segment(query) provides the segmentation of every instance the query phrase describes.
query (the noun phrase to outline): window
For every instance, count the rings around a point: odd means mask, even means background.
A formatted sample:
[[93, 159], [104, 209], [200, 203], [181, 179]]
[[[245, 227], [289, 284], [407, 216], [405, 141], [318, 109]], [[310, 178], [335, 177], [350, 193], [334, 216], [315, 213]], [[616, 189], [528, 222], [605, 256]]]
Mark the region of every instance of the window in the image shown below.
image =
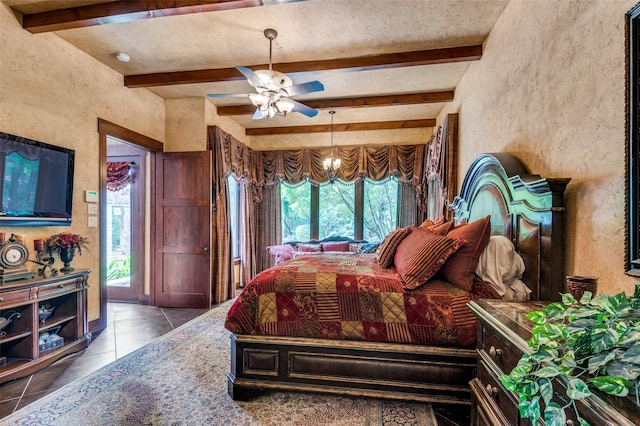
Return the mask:
[[281, 184], [282, 230], [282, 235], [283, 241], [305, 241], [311, 239], [311, 186], [309, 182], [305, 182], [297, 185], [291, 185], [284, 183]]
[[332, 236], [343, 236], [353, 238], [355, 237], [355, 185], [343, 183], [339, 181], [335, 181], [330, 184], [319, 187], [319, 233], [318, 238], [321, 239]]
[[381, 241], [387, 233], [396, 228], [397, 221], [398, 183], [394, 178], [383, 182], [375, 182], [367, 180], [355, 183], [344, 183], [339, 181], [319, 187], [313, 186], [308, 182], [297, 185], [281, 183], [282, 223], [282, 241], [304, 241], [312, 239], [322, 239], [332, 236], [342, 236], [358, 239], [365, 239], [371, 242]]
[[240, 225], [240, 183], [236, 181], [235, 176], [231, 173], [228, 177], [229, 207], [231, 234], [232, 256], [234, 259], [240, 257], [240, 237], [239, 233]]
[[387, 234], [396, 228], [397, 220], [398, 194], [398, 182], [394, 179], [390, 179], [383, 183], [377, 183], [369, 180], [365, 180], [364, 185], [363, 227], [363, 239], [370, 241], [382, 241]]

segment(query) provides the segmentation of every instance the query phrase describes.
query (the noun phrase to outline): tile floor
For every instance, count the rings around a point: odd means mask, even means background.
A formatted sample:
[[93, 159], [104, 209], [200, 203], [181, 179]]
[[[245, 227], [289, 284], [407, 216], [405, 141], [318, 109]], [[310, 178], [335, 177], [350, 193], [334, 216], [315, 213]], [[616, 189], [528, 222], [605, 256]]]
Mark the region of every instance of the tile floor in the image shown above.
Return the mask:
[[[156, 338], [185, 323], [206, 311], [201, 309], [158, 308], [150, 306], [124, 303], [108, 303], [108, 323], [106, 329], [94, 338], [88, 349], [82, 352], [65, 357], [47, 368], [33, 375], [0, 385], [0, 419], [69, 383], [92, 372], [109, 363], [135, 350]], [[454, 406], [438, 405], [434, 407], [439, 426], [462, 426], [470, 424], [469, 408], [464, 406]]]

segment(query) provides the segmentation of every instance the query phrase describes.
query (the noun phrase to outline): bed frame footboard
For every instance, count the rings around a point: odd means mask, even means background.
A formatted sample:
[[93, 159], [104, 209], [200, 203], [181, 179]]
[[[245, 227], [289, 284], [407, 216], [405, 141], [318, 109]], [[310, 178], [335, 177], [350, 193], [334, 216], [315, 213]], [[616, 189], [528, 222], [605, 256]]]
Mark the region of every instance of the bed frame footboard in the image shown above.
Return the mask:
[[233, 399], [248, 399], [265, 389], [319, 392], [347, 395], [377, 397], [417, 401], [459, 404], [470, 404], [470, 389], [468, 383], [475, 375], [477, 361], [475, 349], [449, 348], [402, 344], [261, 336], [235, 335], [231, 334], [231, 371], [228, 376], [228, 391]]

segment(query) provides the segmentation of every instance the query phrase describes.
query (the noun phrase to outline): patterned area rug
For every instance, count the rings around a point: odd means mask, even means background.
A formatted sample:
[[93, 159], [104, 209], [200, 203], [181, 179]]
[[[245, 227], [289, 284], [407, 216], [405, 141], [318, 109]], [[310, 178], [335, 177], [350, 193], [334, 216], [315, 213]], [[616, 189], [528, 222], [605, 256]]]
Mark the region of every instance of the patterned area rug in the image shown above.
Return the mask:
[[290, 392], [268, 392], [248, 402], [234, 402], [227, 393], [227, 375], [230, 364], [229, 332], [222, 326], [231, 302], [226, 302], [132, 353], [97, 371], [64, 387], [1, 420], [6, 425], [151, 425], [314, 425], [367, 425], [407, 425], [438, 426], [432, 408], [429, 404]]

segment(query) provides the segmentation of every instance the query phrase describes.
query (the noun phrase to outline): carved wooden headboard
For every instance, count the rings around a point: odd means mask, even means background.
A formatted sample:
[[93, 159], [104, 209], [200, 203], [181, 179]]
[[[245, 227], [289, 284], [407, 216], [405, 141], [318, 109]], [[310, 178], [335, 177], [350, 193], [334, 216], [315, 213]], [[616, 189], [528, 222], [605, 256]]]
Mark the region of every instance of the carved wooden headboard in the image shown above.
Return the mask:
[[565, 290], [564, 233], [564, 206], [563, 193], [571, 178], [542, 178], [538, 175], [528, 174], [519, 160], [510, 154], [503, 153], [481, 154], [474, 160], [466, 174], [460, 192], [451, 205], [456, 222], [463, 220], [471, 221], [490, 215], [493, 235], [503, 235], [511, 239], [524, 261], [526, 267], [523, 280], [532, 291], [531, 298], [535, 300], [559, 300], [559, 294]]

